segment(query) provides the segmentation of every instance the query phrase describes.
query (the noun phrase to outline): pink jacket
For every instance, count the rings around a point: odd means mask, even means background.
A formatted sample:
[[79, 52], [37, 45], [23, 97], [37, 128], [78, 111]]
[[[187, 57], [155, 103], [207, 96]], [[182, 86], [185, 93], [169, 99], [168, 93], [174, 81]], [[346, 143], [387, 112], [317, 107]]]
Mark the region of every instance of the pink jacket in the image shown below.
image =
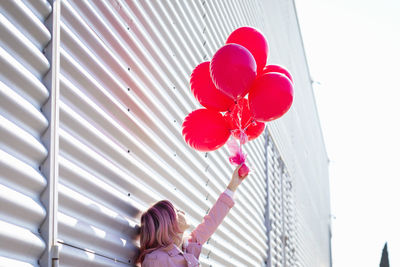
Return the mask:
[[146, 255], [141, 267], [186, 267], [199, 266], [199, 261], [198, 261], [202, 246], [216, 230], [234, 204], [233, 198], [227, 192], [223, 192], [220, 196], [207, 215], [203, 219], [202, 223], [193, 230], [187, 243], [188, 244], [183, 244], [181, 251], [174, 243], [167, 247], [160, 248]]

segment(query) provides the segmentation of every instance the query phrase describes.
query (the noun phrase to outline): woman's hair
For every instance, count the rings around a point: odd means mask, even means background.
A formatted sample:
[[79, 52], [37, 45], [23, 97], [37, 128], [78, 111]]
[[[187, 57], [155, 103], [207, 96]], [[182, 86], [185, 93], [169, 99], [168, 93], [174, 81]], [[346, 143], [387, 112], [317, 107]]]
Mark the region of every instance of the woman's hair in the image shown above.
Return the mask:
[[179, 230], [177, 218], [175, 210], [173, 204], [167, 200], [163, 200], [156, 203], [152, 206], [145, 212], [141, 215], [140, 238], [140, 246], [139, 255], [137, 259], [137, 263], [142, 263], [146, 254], [150, 253], [155, 250], [161, 247], [171, 245], [178, 238]]

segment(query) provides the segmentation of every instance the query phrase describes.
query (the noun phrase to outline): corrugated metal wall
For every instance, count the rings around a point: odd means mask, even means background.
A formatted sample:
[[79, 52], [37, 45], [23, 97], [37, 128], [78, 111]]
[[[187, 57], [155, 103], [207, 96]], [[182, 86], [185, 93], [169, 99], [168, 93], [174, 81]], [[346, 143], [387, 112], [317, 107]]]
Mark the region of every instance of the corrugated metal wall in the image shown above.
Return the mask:
[[[210, 153], [200, 153], [188, 148], [181, 135], [181, 125], [186, 115], [200, 106], [190, 93], [189, 78], [195, 65], [210, 59], [234, 29], [246, 25], [258, 28], [267, 36], [271, 50], [269, 62], [287, 65], [295, 79], [295, 101], [291, 110], [280, 120], [270, 123], [264, 135], [245, 145], [253, 175], [245, 181], [237, 193], [237, 203], [221, 226], [204, 247], [200, 259], [202, 266], [262, 266], [268, 262], [270, 266], [328, 266], [329, 249], [325, 248], [329, 223], [323, 219], [329, 211], [329, 194], [327, 182], [326, 154], [316, 111], [293, 0], [247, 1], [238, 0], [158, 1], [136, 1], [106, 0], [102, 1], [60, 0], [61, 6], [53, 11], [51, 5], [44, 0], [14, 1], [0, 1], [0, 60], [1, 74], [0, 137], [0, 241], [0, 261], [0, 266], [37, 266], [40, 257], [42, 266], [49, 266], [51, 257], [59, 258], [61, 266], [130, 266], [137, 251], [137, 226], [141, 211], [160, 199], [168, 199], [185, 211], [193, 227], [199, 223], [228, 183], [233, 168], [228, 162], [228, 152], [226, 147]], [[56, 33], [50, 46], [51, 30]], [[54, 65], [50, 72], [50, 60]], [[58, 245], [59, 251], [51, 246]]]
[[42, 140], [42, 135], [46, 130], [49, 124], [42, 111], [43, 106], [49, 98], [49, 92], [44, 82], [44, 78], [50, 67], [50, 63], [43, 53], [45, 48], [51, 39], [51, 34], [44, 24], [46, 18], [50, 15], [52, 10], [51, 5], [44, 1], [7, 1], [0, 1], [0, 134], [0, 260], [0, 266], [38, 266], [38, 260], [46, 247], [45, 240], [40, 236], [39, 229], [46, 216], [46, 211], [40, 199], [41, 193], [45, 190], [47, 183], [40, 167], [47, 156], [48, 152], [45, 144], [46, 140]]
[[[211, 56], [236, 26], [230, 20], [222, 19], [222, 10], [230, 9], [231, 13], [245, 21], [251, 15], [239, 13], [244, 9], [233, 7], [241, 2], [185, 1], [180, 2], [142, 1], [63, 1], [61, 9], [60, 146], [59, 168], [60, 174], [58, 224], [58, 237], [62, 245], [60, 257], [61, 266], [80, 266], [95, 261], [98, 266], [131, 262], [136, 247], [130, 240], [135, 237], [134, 227], [138, 222], [139, 212], [160, 199], [169, 199], [186, 212], [195, 227], [225, 188], [232, 171], [226, 149], [206, 154], [194, 151], [185, 144], [181, 135], [181, 125], [185, 116], [193, 109], [200, 107], [191, 94], [189, 84], [190, 73], [195, 66]], [[264, 226], [264, 210], [266, 198], [264, 142], [260, 139], [248, 145], [248, 152], [256, 174], [244, 184], [239, 195], [240, 200], [218, 231], [205, 245], [200, 260], [205, 266], [260, 266], [266, 258], [266, 230]], [[103, 258], [103, 263], [91, 257]]]

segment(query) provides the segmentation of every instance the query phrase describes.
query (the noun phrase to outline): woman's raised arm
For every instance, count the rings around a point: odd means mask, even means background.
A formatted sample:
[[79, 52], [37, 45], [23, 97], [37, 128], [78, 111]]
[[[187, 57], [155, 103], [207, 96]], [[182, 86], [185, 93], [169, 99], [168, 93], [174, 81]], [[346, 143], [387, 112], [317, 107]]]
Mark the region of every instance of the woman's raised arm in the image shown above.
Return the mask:
[[190, 241], [199, 243], [204, 244], [216, 230], [230, 210], [234, 205], [233, 194], [242, 181], [246, 177], [240, 178], [238, 172], [240, 166], [238, 166], [233, 173], [231, 180], [228, 186], [227, 185], [227, 190], [220, 195], [216, 202], [210, 210], [208, 214], [204, 216], [203, 220], [192, 232]]

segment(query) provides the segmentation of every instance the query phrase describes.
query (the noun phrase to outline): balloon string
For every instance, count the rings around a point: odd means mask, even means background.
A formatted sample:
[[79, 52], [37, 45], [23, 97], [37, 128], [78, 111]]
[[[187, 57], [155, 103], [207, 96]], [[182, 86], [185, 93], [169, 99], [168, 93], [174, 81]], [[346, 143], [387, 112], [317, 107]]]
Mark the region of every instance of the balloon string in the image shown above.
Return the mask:
[[246, 130], [249, 126], [253, 124], [254, 121], [255, 123], [255, 120], [251, 118], [249, 118], [249, 119], [246, 123], [244, 127], [244, 130]]
[[240, 105], [238, 105], [239, 109], [239, 112], [237, 113], [239, 117], [239, 127], [238, 127], [242, 132], [242, 127], [243, 111], [243, 107]]
[[[237, 128], [240, 129], [241, 129], [241, 115], [240, 117], [241, 112], [240, 112], [241, 107], [238, 105], [236, 99], [235, 102], [236, 103], [233, 109], [233, 112], [236, 116], [236, 118], [233, 118], [233, 119], [235, 123]], [[238, 112], [234, 112], [236, 108], [237, 110], [238, 108]]]

